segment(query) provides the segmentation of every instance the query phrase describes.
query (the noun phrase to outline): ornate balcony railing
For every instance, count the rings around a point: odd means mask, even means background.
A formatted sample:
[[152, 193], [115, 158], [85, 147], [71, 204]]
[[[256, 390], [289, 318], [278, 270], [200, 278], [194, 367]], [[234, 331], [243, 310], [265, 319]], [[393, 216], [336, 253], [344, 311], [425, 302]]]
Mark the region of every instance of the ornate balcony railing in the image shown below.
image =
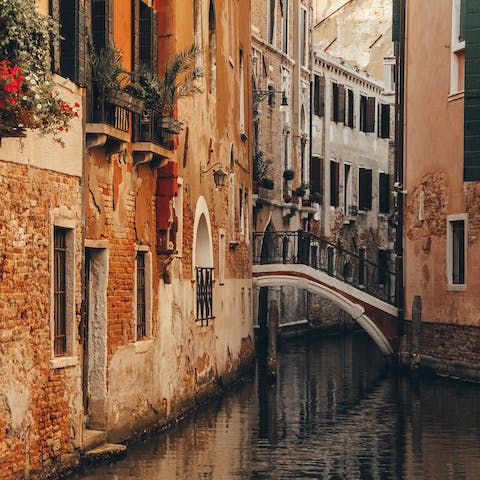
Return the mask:
[[295, 232], [276, 232], [254, 233], [253, 256], [254, 264], [303, 264], [324, 272], [367, 293], [391, 304], [395, 303], [395, 273], [390, 270], [387, 262], [383, 265], [378, 265], [366, 259], [362, 250], [358, 253], [354, 253], [313, 234], [302, 231]]
[[124, 132], [128, 132], [130, 128], [130, 120], [131, 114], [129, 110], [112, 102], [107, 96], [92, 96], [90, 100], [89, 117], [88, 121], [92, 123], [104, 123]]
[[203, 326], [208, 324], [209, 320], [214, 318], [213, 313], [213, 268], [203, 267], [196, 267], [196, 320]]
[[177, 120], [172, 117], [162, 115], [162, 113], [154, 109], [147, 109], [141, 114], [134, 115], [134, 131], [133, 136], [135, 142], [151, 142], [169, 149], [173, 149], [173, 135], [181, 131], [182, 124]]

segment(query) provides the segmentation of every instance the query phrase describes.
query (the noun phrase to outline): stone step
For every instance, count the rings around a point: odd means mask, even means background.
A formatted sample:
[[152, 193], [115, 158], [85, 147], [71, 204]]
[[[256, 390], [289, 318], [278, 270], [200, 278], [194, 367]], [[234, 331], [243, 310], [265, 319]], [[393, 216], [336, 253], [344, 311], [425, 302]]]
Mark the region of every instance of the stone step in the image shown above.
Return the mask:
[[127, 450], [127, 446], [120, 444], [113, 444], [105, 443], [87, 451], [83, 455], [84, 461], [90, 464], [95, 463], [103, 463], [112, 461], [118, 459], [122, 457], [126, 454]]
[[87, 451], [91, 450], [100, 445], [105, 444], [106, 440], [106, 432], [102, 430], [84, 429], [83, 432], [83, 438], [82, 447], [83, 451]]

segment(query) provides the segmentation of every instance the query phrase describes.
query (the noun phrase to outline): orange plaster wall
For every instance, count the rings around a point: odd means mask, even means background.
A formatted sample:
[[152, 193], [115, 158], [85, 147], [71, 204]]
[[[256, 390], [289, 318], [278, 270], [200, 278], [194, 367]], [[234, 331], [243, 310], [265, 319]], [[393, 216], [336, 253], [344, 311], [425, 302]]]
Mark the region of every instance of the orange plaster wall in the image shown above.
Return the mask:
[[[480, 323], [480, 303], [478, 297], [480, 274], [477, 267], [480, 257], [477, 239], [477, 217], [480, 213], [471, 206], [475, 199], [475, 185], [463, 183], [463, 97], [449, 100], [451, 54], [450, 45], [452, 0], [436, 0], [434, 10], [428, 2], [408, 1], [407, 16], [405, 163], [405, 183], [406, 187], [404, 227], [405, 291], [406, 319], [411, 318], [411, 307], [414, 295], [421, 295], [423, 306], [423, 321], [429, 321], [471, 325]], [[447, 292], [446, 256], [447, 252], [447, 215], [465, 213], [469, 209], [469, 246], [467, 252], [467, 290], [463, 292]], [[422, 190], [424, 197], [424, 221], [418, 219]]]

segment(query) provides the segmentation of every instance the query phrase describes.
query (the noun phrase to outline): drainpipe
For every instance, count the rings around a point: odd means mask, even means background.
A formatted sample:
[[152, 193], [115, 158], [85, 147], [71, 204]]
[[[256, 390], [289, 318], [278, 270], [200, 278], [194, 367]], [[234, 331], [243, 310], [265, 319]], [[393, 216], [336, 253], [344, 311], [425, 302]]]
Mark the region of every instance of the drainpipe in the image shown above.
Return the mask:
[[406, 0], [400, 0], [400, 32], [399, 41], [395, 46], [395, 50], [397, 73], [396, 77], [397, 83], [395, 103], [395, 180], [397, 187], [397, 219], [395, 249], [396, 285], [396, 305], [398, 309], [398, 342], [399, 349], [401, 340], [404, 334], [404, 283], [403, 240], [403, 230], [404, 200], [402, 191], [404, 190], [404, 166], [403, 162], [404, 154], [404, 132], [405, 106], [404, 102], [405, 86], [405, 42]]

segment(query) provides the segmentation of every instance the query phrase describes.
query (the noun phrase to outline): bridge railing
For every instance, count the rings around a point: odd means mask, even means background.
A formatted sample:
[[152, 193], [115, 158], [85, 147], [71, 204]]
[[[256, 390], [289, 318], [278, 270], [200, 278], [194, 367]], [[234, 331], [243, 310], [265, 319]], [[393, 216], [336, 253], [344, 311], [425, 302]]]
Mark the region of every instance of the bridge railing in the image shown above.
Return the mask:
[[365, 250], [360, 250], [356, 253], [344, 249], [340, 246], [308, 232], [300, 231], [293, 232], [274, 232], [254, 233], [253, 254], [253, 264], [303, 264], [324, 272], [367, 293], [391, 304], [395, 304], [395, 273], [390, 270], [387, 262], [383, 265], [378, 265], [365, 258]]

